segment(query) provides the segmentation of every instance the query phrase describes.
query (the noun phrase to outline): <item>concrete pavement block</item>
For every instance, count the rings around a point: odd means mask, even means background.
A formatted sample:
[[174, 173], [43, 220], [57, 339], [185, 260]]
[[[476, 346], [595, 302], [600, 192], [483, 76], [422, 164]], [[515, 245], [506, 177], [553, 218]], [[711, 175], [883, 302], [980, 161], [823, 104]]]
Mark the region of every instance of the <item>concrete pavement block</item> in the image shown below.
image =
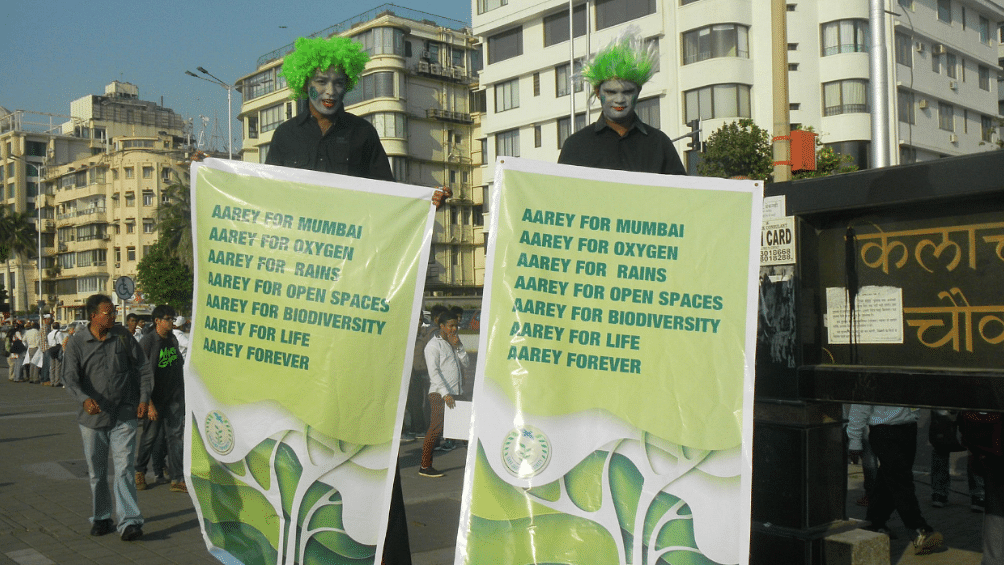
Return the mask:
[[826, 537], [824, 544], [824, 555], [825, 565], [890, 565], [890, 548], [889, 539], [887, 535], [860, 529], [856, 529]]

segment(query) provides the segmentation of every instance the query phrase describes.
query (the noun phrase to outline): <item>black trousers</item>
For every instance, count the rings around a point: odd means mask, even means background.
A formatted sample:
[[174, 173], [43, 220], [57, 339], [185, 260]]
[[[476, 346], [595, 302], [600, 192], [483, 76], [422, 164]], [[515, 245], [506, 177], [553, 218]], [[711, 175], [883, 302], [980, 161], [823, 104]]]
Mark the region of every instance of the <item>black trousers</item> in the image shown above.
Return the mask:
[[913, 467], [916, 453], [917, 423], [896, 425], [877, 425], [869, 427], [869, 439], [871, 447], [879, 463], [875, 484], [866, 516], [873, 528], [884, 527], [892, 512], [897, 511], [908, 530], [931, 529], [923, 517], [916, 497], [913, 479]]

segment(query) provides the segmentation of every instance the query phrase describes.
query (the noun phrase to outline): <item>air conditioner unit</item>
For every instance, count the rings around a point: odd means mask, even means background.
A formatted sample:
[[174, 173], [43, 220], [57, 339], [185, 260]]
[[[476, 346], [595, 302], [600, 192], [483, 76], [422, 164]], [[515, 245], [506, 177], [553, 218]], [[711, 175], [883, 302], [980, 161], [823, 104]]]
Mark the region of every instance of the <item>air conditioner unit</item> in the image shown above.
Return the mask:
[[944, 54], [945, 52], [945, 46], [942, 44], [933, 44], [932, 47], [932, 52], [937, 55]]
[[924, 52], [925, 46], [924, 48], [924, 43], [918, 41], [914, 44], [916, 52]]
[[428, 73], [429, 71], [430, 66], [428, 62], [426, 61], [420, 61], [418, 64], [418, 71], [422, 73]]
[[949, 84], [949, 88], [956, 91], [958, 90], [958, 81], [950, 81]]
[[429, 72], [434, 75], [441, 75], [442, 73], [442, 66], [437, 63], [431, 63], [430, 66]]
[[108, 241], [112, 238], [111, 237], [110, 234], [104, 234], [102, 237], [103, 240]]
[[949, 135], [949, 142], [953, 144], [958, 143], [958, 138], [956, 134], [953, 133]]
[[928, 107], [928, 101], [925, 99], [920, 99], [917, 104], [919, 109], [924, 109]]
[[423, 50], [421, 53], [421, 58], [426, 59], [426, 60], [430, 59], [430, 51], [428, 50]]

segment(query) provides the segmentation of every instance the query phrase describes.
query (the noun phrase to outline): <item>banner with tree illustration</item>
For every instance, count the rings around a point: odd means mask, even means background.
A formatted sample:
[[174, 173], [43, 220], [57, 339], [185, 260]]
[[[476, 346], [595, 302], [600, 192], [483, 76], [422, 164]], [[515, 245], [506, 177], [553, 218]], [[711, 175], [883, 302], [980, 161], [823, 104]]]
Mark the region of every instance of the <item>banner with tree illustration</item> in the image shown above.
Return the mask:
[[474, 429], [468, 459], [456, 563], [510, 565], [545, 563], [667, 565], [747, 562], [749, 547], [753, 381], [762, 182], [654, 175], [572, 167], [505, 158], [499, 160], [495, 182], [474, 403]]
[[210, 159], [192, 166], [193, 216], [196, 268], [190, 356], [186, 362], [186, 403], [190, 428], [186, 438], [186, 476], [210, 551], [222, 562], [269, 565], [303, 563], [379, 563], [398, 451], [397, 432], [401, 426], [433, 224], [432, 189], [279, 167]]

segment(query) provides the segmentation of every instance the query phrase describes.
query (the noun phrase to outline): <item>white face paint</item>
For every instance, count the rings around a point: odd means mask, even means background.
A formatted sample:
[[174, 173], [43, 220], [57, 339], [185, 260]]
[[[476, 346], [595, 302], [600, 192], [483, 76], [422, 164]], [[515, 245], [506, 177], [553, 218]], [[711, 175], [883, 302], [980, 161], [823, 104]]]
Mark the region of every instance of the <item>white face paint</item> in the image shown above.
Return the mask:
[[347, 90], [347, 76], [334, 65], [325, 70], [318, 69], [311, 79], [308, 85], [308, 96], [312, 107], [323, 116], [332, 117], [342, 106], [344, 95]]
[[601, 83], [597, 93], [602, 105], [602, 112], [606, 120], [627, 126], [634, 120], [634, 109], [641, 89], [635, 82], [611, 79]]

